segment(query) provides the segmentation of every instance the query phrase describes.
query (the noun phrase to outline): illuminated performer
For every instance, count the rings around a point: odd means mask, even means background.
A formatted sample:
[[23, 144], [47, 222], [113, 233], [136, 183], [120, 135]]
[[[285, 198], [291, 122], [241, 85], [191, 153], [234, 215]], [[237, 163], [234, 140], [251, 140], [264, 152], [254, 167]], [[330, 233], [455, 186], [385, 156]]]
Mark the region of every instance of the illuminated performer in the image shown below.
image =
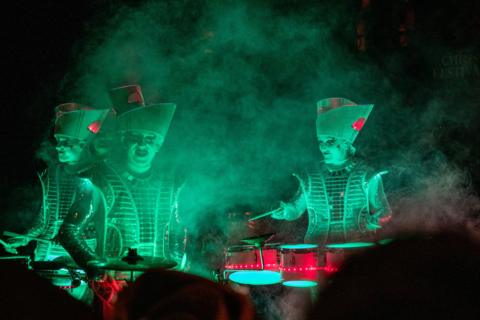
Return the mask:
[[[111, 96], [114, 107], [118, 114], [116, 126], [119, 134], [121, 149], [118, 157], [112, 157], [94, 170], [89, 180], [82, 185], [78, 192], [78, 196], [69, 214], [61, 228], [59, 236], [61, 242], [80, 266], [87, 267], [89, 261], [124, 256], [128, 248], [136, 248], [139, 255], [145, 257], [155, 257], [173, 260], [180, 264], [184, 253], [186, 241], [186, 231], [179, 220], [177, 200], [182, 184], [170, 169], [154, 166], [154, 160], [163, 143], [176, 107], [172, 102], [145, 106], [140, 87], [135, 85], [119, 87], [111, 91]], [[100, 225], [97, 237], [100, 243], [96, 252], [90, 249], [81, 236], [80, 232], [87, 223], [93, 220]]]
[[373, 108], [372, 104], [360, 105], [343, 98], [330, 98], [321, 100], [317, 104], [317, 116], [316, 125], [319, 147], [324, 159], [316, 168], [302, 176], [296, 176], [300, 184], [299, 191], [293, 201], [286, 203], [281, 203], [281, 207], [273, 211], [272, 218], [277, 219], [294, 220], [300, 218], [306, 210], [308, 214], [308, 226], [304, 241], [308, 243], [326, 244], [343, 242], [375, 240], [375, 230], [381, 228], [381, 224], [389, 219], [391, 212], [383, 188], [381, 173], [374, 172], [366, 164], [355, 157], [354, 141], [364, 125]]
[[[56, 116], [54, 134], [56, 141], [56, 150], [58, 154], [58, 163], [49, 166], [46, 170], [39, 174], [43, 195], [42, 207], [34, 225], [26, 234], [14, 237], [8, 240], [10, 247], [14, 248], [28, 244], [33, 239], [38, 241], [34, 254], [35, 261], [48, 261], [68, 256], [68, 254], [58, 242], [56, 238], [59, 229], [73, 202], [75, 189], [79, 181], [78, 175], [95, 161], [96, 152], [91, 149], [92, 142], [96, 137], [105, 118], [110, 110], [97, 110], [74, 103], [66, 103], [55, 107]], [[96, 244], [94, 229], [90, 226], [82, 231], [82, 235], [90, 248], [94, 249]]]

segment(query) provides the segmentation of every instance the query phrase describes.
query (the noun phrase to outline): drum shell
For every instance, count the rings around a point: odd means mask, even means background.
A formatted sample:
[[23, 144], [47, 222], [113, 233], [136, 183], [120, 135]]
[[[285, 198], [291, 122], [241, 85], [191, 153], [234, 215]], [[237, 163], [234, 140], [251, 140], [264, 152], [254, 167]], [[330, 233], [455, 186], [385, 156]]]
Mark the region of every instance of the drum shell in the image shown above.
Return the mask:
[[[33, 270], [40, 276], [48, 280], [55, 286], [68, 289], [72, 286], [72, 277], [68, 270], [64, 269], [57, 270]], [[80, 278], [85, 278], [85, 272], [82, 270], [76, 270], [74, 271], [82, 277]]]
[[[263, 270], [260, 257], [260, 249], [252, 245], [240, 245], [228, 247], [225, 254], [224, 279], [230, 282], [242, 285], [250, 285], [254, 286], [273, 285], [281, 282], [281, 278], [279, 270], [279, 261], [278, 244], [267, 244], [262, 247]], [[237, 280], [231, 279], [231, 276], [237, 278]]]
[[[332, 248], [331, 245], [327, 245], [325, 251], [325, 269], [328, 274], [331, 274], [339, 271], [343, 266], [351, 257], [362, 254], [370, 249], [376, 245], [373, 243], [358, 243], [364, 246], [356, 246], [356, 243], [349, 243], [353, 246], [350, 248]], [[349, 245], [348, 243], [345, 245]]]
[[302, 281], [323, 282], [324, 276], [325, 254], [317, 247], [312, 248], [299, 249], [289, 248], [280, 248], [280, 268], [283, 281]]
[[[234, 246], [227, 248], [225, 260], [225, 270], [235, 270], [239, 271], [244, 270], [262, 270], [260, 255], [260, 250], [254, 246], [248, 245], [242, 245], [240, 246]], [[278, 246], [267, 244], [262, 249], [262, 253], [264, 265], [263, 270], [279, 271], [279, 261]]]
[[330, 273], [334, 273], [340, 270], [343, 265], [345, 261], [345, 250], [343, 249], [336, 249], [332, 250], [327, 250], [325, 253], [325, 257], [326, 263], [325, 267], [326, 271]]

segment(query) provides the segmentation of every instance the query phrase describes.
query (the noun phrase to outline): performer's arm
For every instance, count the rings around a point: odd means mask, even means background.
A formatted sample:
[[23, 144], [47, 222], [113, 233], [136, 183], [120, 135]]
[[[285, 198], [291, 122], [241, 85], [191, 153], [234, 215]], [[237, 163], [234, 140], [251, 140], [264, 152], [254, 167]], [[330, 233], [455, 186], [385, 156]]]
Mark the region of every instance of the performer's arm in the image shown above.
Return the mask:
[[304, 193], [300, 187], [295, 197], [292, 201], [286, 202], [280, 202], [280, 207], [272, 213], [272, 218], [277, 219], [289, 220], [289, 221], [298, 219], [305, 212], [306, 208], [306, 202]]
[[170, 247], [169, 249], [171, 257], [177, 264], [177, 269], [183, 270], [187, 263], [187, 257], [186, 257], [188, 238], [187, 226], [185, 224], [185, 215], [186, 213], [179, 200], [181, 193], [185, 186], [185, 182], [181, 182], [181, 186], [177, 188], [175, 195], [174, 206], [171, 219], [169, 225], [169, 236], [170, 240], [169, 243]]
[[370, 213], [370, 224], [375, 225], [374, 227], [379, 228], [389, 221], [391, 218], [391, 210], [386, 196], [384, 191], [382, 179], [382, 174], [380, 173], [373, 176], [370, 180], [368, 184], [368, 188]]
[[93, 217], [98, 206], [98, 192], [89, 179], [83, 179], [77, 188], [77, 190], [74, 201], [60, 229], [58, 236], [60, 243], [69, 253], [78, 265], [84, 268], [87, 266], [87, 262], [97, 258], [95, 254], [88, 246], [86, 242], [82, 237], [82, 232], [84, 228]]

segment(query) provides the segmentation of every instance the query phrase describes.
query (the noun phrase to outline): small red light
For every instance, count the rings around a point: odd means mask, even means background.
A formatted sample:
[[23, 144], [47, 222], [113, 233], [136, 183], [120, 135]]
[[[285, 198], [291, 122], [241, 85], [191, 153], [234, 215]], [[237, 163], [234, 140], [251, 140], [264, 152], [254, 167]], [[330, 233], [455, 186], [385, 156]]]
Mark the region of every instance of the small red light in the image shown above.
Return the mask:
[[128, 96], [128, 102], [129, 104], [134, 103], [139, 103], [139, 104], [143, 103], [142, 95], [140, 91], [136, 88], [135, 87], [135, 91]]
[[101, 125], [100, 121], [96, 121], [94, 122], [89, 125], [88, 126], [88, 130], [93, 133], [96, 134], [100, 131]]
[[366, 119], [362, 117], [358, 119], [352, 124], [352, 128], [357, 131], [360, 131], [363, 127], [365, 123]]
[[389, 216], [381, 217], [379, 220], [381, 226], [382, 224], [382, 226], [386, 224], [391, 221], [392, 217], [392, 215], [387, 215]]

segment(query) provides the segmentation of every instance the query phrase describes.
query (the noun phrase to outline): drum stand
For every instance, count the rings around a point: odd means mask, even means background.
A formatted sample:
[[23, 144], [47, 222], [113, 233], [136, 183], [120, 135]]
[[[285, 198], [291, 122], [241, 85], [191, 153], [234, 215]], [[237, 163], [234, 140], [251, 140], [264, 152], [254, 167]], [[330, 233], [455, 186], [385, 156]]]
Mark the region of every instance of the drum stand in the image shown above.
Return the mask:
[[266, 234], [258, 236], [246, 238], [242, 239], [241, 241], [247, 244], [252, 245], [259, 250], [259, 254], [261, 266], [261, 270], [265, 270], [264, 269], [263, 248], [264, 244], [269, 240], [276, 234], [274, 233], [268, 233], [270, 234]]
[[[123, 261], [129, 264], [130, 265], [135, 265], [139, 262], [145, 259], [139, 255], [138, 256], [137, 249], [132, 248], [128, 248], [128, 252], [126, 256], [121, 259]], [[134, 282], [134, 271], [133, 269], [128, 271], [130, 271], [130, 278], [129, 282], [132, 283]]]
[[[242, 240], [240, 241], [253, 246], [259, 250], [259, 254], [261, 270], [265, 270], [263, 252], [263, 247], [265, 243], [266, 242], [270, 240], [275, 234], [276, 233], [267, 233], [269, 234], [265, 234], [257, 236], [241, 239]], [[231, 272], [231, 270], [224, 270], [223, 275], [221, 280], [222, 282], [226, 282], [227, 276], [226, 278], [227, 272]]]

